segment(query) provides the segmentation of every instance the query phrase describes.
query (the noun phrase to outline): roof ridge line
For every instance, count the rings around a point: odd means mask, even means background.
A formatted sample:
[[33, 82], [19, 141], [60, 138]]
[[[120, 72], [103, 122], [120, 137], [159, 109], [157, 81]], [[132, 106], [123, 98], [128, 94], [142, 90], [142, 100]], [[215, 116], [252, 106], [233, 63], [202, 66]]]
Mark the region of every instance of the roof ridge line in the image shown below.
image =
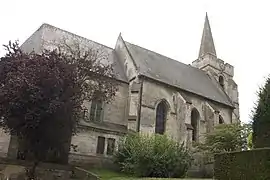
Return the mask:
[[187, 64], [177, 60], [169, 57], [165, 55], [163, 55], [159, 53], [152, 50], [150, 50], [141, 46], [131, 43], [127, 41], [123, 41], [129, 43], [130, 44], [138, 47], [151, 52], [159, 55], [164, 57], [168, 59], [176, 62], [180, 64], [182, 64], [186, 66], [190, 67], [202, 72], [203, 73], [204, 73], [206, 72], [202, 70], [191, 65], [192, 64]]

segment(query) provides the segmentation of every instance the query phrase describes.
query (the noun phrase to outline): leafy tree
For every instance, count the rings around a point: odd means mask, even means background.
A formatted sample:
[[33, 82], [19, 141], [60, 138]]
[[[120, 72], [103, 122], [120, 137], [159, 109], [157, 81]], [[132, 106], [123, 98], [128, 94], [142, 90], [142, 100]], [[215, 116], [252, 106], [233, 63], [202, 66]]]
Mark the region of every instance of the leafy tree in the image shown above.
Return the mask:
[[205, 134], [205, 141], [202, 143], [197, 144], [197, 147], [199, 151], [206, 151], [212, 154], [215, 153], [226, 152], [240, 150], [246, 150], [247, 148], [247, 140], [249, 133], [250, 135], [251, 128], [249, 124], [246, 124], [235, 123], [231, 124], [222, 124], [215, 126], [214, 130], [212, 132]]
[[184, 177], [191, 163], [191, 156], [189, 153], [188, 149], [185, 148], [183, 144], [178, 143], [168, 137], [164, 135], [157, 135], [131, 134], [126, 137], [120, 144], [118, 152], [116, 152], [115, 157], [115, 161], [120, 167], [123, 172], [133, 174], [137, 176], [144, 177]]
[[268, 78], [265, 83], [264, 87], [260, 88], [259, 92], [258, 93], [258, 101], [256, 106], [253, 112], [253, 144], [255, 148], [257, 148], [270, 147], [270, 78]]
[[4, 46], [6, 50], [6, 55], [0, 59], [0, 110], [1, 126], [8, 132], [18, 137], [20, 144], [20, 150], [24, 152], [25, 158], [36, 162], [48, 160], [50, 156], [58, 158], [58, 162], [66, 163], [69, 150], [71, 135], [75, 133], [78, 122], [83, 116], [83, 110], [82, 105], [85, 100], [90, 101], [94, 99], [110, 102], [117, 91], [118, 83], [115, 79], [112, 64], [103, 65], [101, 62], [107, 58], [102, 51], [92, 48], [81, 50], [78, 44], [73, 46], [67, 45], [65, 49], [59, 46], [58, 49], [51, 51], [44, 50], [40, 55], [34, 52], [28, 53], [22, 51], [19, 46], [18, 42], [10, 43]]

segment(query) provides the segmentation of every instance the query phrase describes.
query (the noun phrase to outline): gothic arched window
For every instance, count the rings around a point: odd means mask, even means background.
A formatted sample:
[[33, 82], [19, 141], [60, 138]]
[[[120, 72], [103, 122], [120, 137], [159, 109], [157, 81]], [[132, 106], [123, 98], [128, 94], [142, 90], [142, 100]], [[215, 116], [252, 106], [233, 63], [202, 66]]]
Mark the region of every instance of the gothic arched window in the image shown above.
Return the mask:
[[198, 131], [199, 127], [198, 129], [199, 118], [200, 120], [200, 115], [197, 109], [195, 108], [193, 108], [191, 112], [191, 126], [193, 127], [192, 134], [192, 141], [197, 141], [198, 139], [198, 133], [199, 135]]
[[221, 115], [219, 115], [219, 124], [224, 124], [224, 121]]
[[101, 121], [103, 108], [102, 106], [102, 102], [100, 101], [94, 100], [91, 102], [90, 115], [90, 120], [93, 121]]
[[223, 89], [224, 87], [224, 77], [220, 75], [219, 78], [219, 83]]
[[160, 134], [164, 134], [165, 130], [165, 126], [167, 114], [167, 106], [165, 102], [163, 101], [161, 101], [158, 105], [156, 111], [156, 120], [155, 129], [155, 133]]

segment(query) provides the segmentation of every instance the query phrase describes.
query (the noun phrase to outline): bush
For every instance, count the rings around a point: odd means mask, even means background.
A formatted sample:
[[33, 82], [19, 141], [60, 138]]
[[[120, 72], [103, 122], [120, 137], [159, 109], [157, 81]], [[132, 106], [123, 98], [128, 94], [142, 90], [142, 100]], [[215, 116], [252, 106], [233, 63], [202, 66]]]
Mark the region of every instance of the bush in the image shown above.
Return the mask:
[[215, 179], [222, 180], [229, 180], [227, 179], [234, 180], [263, 180], [270, 179], [270, 148], [264, 148], [260, 149], [256, 149], [248, 151], [236, 152], [217, 154], [215, 156], [214, 169], [214, 173]]
[[248, 149], [247, 139], [249, 134], [250, 134], [251, 128], [249, 124], [246, 124], [234, 123], [232, 124], [221, 124], [214, 127], [213, 131], [210, 132], [205, 134], [205, 141], [198, 143], [194, 144], [196, 148], [199, 152], [209, 152], [211, 156], [215, 153], [229, 152], [234, 151], [240, 150], [244, 150]]
[[134, 135], [129, 135], [120, 143], [118, 152], [115, 155], [115, 161], [120, 167], [122, 171], [126, 173], [130, 173], [137, 176], [144, 177], [184, 177], [191, 163], [191, 157], [184, 145], [176, 142], [164, 135], [151, 135], [153, 136], [138, 134], [132, 134]]

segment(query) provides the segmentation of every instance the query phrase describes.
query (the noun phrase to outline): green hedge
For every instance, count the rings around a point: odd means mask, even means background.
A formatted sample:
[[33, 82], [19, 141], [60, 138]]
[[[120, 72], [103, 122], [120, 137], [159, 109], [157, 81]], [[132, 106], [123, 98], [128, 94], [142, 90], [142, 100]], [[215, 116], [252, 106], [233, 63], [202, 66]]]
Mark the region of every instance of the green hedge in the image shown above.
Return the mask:
[[260, 148], [262, 149], [257, 149], [246, 151], [217, 154], [215, 156], [214, 169], [214, 173], [215, 179], [220, 180], [266, 180], [270, 179], [270, 148]]

